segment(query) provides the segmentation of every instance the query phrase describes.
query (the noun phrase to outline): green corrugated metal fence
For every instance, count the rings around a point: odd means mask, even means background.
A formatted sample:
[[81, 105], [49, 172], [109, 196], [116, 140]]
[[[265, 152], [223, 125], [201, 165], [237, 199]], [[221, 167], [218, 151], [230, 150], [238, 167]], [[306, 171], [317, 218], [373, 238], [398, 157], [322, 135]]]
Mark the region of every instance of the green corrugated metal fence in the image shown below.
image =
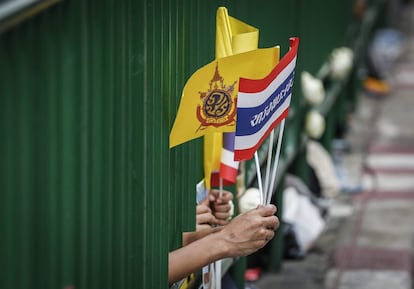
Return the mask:
[[[68, 285], [77, 288], [166, 288], [168, 250], [179, 246], [180, 232], [193, 229], [195, 200], [193, 188], [201, 176], [201, 166], [199, 141], [169, 152], [168, 135], [182, 87], [187, 76], [214, 53], [211, 44], [204, 39], [212, 39], [211, 27], [205, 23], [214, 24], [214, 18], [199, 13], [207, 8], [198, 5], [198, 18], [192, 3], [155, 1], [65, 1], [2, 35], [0, 47], [1, 79], [1, 178], [1, 253], [2, 259], [1, 288], [63, 288]], [[190, 32], [190, 28], [201, 20], [204, 24], [198, 29], [199, 35]]]

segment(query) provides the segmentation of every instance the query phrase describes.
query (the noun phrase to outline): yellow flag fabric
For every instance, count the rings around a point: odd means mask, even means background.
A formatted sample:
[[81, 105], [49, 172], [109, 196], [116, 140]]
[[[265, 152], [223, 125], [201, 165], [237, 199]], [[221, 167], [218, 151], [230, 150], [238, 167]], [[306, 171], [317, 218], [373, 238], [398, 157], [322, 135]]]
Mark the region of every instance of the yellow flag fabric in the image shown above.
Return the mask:
[[236, 103], [235, 103], [238, 86], [238, 79], [241, 77], [253, 79], [262, 78], [269, 73], [276, 63], [278, 56], [279, 48], [275, 48], [259, 49], [231, 56], [218, 59], [204, 66], [195, 72], [185, 84], [176, 118], [170, 136], [170, 148], [195, 138], [214, 132], [230, 132], [235, 130]]
[[216, 23], [216, 59], [257, 49], [258, 48], [259, 30], [256, 28], [228, 15], [228, 10], [224, 7], [219, 7], [217, 12]]
[[223, 137], [221, 132], [215, 132], [217, 133], [207, 134], [204, 137], [203, 165], [204, 169], [204, 181], [206, 189], [211, 189], [212, 185], [211, 184], [211, 176], [214, 171], [218, 172], [220, 167], [221, 155], [222, 151]]

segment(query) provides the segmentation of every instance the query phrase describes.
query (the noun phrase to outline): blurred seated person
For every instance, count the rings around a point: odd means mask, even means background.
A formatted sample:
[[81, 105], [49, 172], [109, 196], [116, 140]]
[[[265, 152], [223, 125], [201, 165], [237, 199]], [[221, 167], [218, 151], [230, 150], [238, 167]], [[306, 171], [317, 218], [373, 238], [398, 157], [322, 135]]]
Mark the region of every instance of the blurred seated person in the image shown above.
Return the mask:
[[230, 216], [230, 206], [229, 202], [233, 197], [230, 192], [224, 191], [220, 198], [217, 190], [211, 190], [207, 198], [198, 205], [196, 211], [196, 232], [184, 233], [183, 238], [183, 247], [169, 253], [169, 284], [176, 282], [207, 265], [221, 259], [235, 257], [246, 256], [258, 250], [266, 245], [274, 236], [274, 231], [279, 227], [279, 219], [275, 216], [276, 208], [274, 205], [262, 206], [239, 215], [230, 221], [228, 221]]

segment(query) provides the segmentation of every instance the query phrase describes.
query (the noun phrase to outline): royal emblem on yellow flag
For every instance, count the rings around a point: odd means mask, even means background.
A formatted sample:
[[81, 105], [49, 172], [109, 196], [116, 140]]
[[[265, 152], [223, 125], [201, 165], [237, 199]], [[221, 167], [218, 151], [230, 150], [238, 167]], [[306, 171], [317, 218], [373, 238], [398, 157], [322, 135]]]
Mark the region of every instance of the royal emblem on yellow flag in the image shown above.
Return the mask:
[[213, 61], [196, 71], [189, 79], [184, 87], [176, 118], [170, 134], [170, 148], [195, 138], [211, 133], [218, 132], [235, 132], [235, 108], [237, 96], [236, 94], [238, 87], [238, 79], [242, 77], [255, 79], [262, 78], [270, 72], [277, 62], [279, 57], [279, 47], [258, 49], [218, 59]]
[[219, 127], [225, 125], [234, 126], [236, 111], [236, 102], [235, 104], [236, 97], [232, 96], [234, 93], [234, 88], [237, 82], [235, 81], [230, 85], [226, 84], [224, 79], [220, 74], [218, 65], [216, 65], [216, 70], [209, 84], [208, 90], [199, 92], [201, 102], [197, 107], [197, 117], [200, 123], [199, 129], [202, 130], [210, 126]]

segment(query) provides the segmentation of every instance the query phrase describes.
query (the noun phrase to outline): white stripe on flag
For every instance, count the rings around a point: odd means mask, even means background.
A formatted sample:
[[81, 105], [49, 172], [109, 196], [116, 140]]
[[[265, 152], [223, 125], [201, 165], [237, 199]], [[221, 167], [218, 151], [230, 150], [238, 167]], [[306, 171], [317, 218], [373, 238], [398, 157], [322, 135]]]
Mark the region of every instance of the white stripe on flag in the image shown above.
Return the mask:
[[228, 150], [224, 148], [222, 150], [222, 154], [221, 163], [222, 163], [237, 170], [238, 168], [239, 163], [238, 161], [234, 161], [234, 152]]

